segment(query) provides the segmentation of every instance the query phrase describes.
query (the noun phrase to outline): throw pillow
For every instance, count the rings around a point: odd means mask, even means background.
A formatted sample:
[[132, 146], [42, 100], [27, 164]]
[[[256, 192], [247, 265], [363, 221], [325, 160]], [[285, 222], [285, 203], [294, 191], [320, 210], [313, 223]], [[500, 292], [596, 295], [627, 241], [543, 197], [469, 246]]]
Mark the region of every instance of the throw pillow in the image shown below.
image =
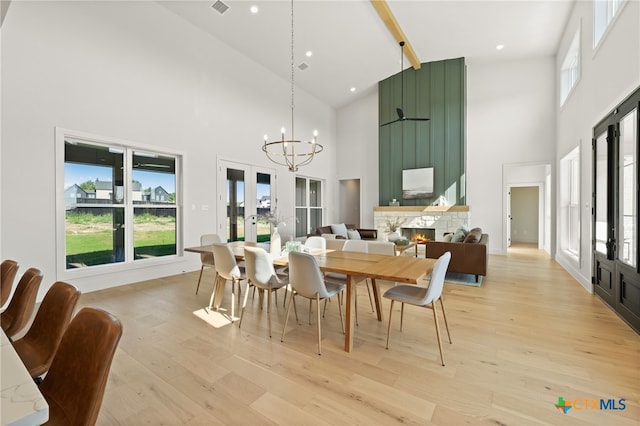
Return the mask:
[[466, 236], [466, 234], [463, 228], [461, 227], [456, 230], [451, 240], [451, 242], [463, 242]]
[[443, 239], [444, 242], [451, 242], [453, 235], [454, 234], [448, 233], [450, 234], [446, 234]]
[[348, 239], [353, 240], [359, 240], [362, 238], [357, 230], [355, 230], [347, 229]]
[[479, 243], [482, 235], [482, 231], [481, 228], [472, 228], [466, 236], [463, 242], [466, 243]]
[[346, 225], [343, 223], [339, 224], [331, 224], [332, 233], [341, 236], [347, 240], [348, 236]]

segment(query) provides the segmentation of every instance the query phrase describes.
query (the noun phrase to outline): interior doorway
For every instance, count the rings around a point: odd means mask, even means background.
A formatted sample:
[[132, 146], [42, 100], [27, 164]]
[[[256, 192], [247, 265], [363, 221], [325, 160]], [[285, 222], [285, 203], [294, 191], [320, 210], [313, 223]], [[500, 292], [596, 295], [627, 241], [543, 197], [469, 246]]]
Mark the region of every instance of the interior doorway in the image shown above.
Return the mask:
[[510, 223], [509, 248], [513, 244], [522, 243], [539, 245], [539, 186], [512, 186], [510, 192]]
[[506, 253], [513, 243], [533, 245], [552, 256], [553, 250], [553, 242], [551, 238], [551, 165], [548, 163], [526, 164], [504, 164], [503, 169], [504, 195], [504, 216], [503, 253]]
[[360, 205], [361, 195], [360, 182], [360, 178], [354, 178], [352, 179], [343, 179], [339, 180], [339, 222], [356, 225], [356, 227], [360, 227], [360, 220], [361, 216]]

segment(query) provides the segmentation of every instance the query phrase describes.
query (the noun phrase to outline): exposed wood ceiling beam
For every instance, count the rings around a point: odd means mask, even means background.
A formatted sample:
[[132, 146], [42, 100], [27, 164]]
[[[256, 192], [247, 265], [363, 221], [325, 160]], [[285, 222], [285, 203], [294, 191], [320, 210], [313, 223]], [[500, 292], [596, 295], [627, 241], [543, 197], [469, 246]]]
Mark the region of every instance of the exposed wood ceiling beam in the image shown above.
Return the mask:
[[371, 0], [372, 5], [373, 5], [380, 17], [396, 40], [399, 44], [403, 40], [405, 42], [404, 49], [404, 54], [416, 70], [421, 68], [421, 63], [406, 36], [394, 16], [385, 0]]

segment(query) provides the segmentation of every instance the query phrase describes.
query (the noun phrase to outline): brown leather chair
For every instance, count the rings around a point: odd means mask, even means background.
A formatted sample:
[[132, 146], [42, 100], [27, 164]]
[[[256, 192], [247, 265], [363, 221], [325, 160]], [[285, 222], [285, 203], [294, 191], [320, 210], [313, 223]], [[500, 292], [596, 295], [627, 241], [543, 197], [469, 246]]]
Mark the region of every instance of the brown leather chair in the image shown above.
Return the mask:
[[29, 322], [35, 309], [36, 296], [43, 276], [40, 270], [36, 268], [29, 268], [22, 276], [18, 283], [14, 294], [6, 309], [0, 316], [0, 324], [6, 335], [12, 340]]
[[33, 378], [37, 378], [47, 372], [73, 314], [76, 305], [81, 293], [75, 286], [59, 281], [51, 286], [44, 298], [36, 314], [34, 321], [24, 337], [13, 342], [13, 346]]
[[15, 261], [7, 259], [8, 260], [4, 260], [0, 266], [0, 306], [4, 306], [9, 298], [18, 268], [18, 263]]
[[86, 307], [81, 309], [71, 321], [61, 341], [48, 372], [39, 387], [49, 406], [49, 421], [44, 425], [95, 425], [100, 410], [112, 360], [122, 334], [122, 326], [119, 320], [109, 313], [100, 309]]

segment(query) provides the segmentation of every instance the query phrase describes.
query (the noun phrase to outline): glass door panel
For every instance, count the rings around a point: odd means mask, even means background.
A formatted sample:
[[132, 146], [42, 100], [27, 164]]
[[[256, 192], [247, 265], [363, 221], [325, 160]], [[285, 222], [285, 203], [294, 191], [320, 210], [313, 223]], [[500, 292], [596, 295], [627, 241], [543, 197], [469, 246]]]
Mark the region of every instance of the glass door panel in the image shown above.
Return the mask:
[[226, 232], [225, 234], [227, 241], [245, 241], [245, 171], [231, 168], [227, 168], [226, 179], [226, 185], [227, 189], [226, 194]]
[[637, 255], [636, 251], [637, 243], [637, 160], [638, 156], [637, 147], [638, 128], [637, 127], [638, 114], [637, 109], [627, 115], [621, 120], [620, 127], [619, 183], [620, 187], [619, 194], [619, 204], [618, 208], [619, 214], [619, 232], [618, 239], [620, 246], [617, 252], [619, 260], [633, 267], [637, 265]]
[[228, 241], [241, 241], [262, 242], [269, 241], [271, 232], [270, 225], [262, 218], [275, 207], [272, 202], [275, 198], [275, 170], [250, 165], [219, 160], [218, 189], [218, 234]]
[[271, 211], [272, 189], [272, 175], [268, 173], [256, 172], [256, 191], [257, 205], [256, 210], [257, 214], [256, 219], [256, 238], [257, 242], [265, 242], [270, 240], [271, 231], [270, 224], [263, 218]]
[[597, 200], [595, 204], [596, 208], [595, 213], [595, 250], [603, 255], [607, 255], [607, 237], [608, 231], [607, 202], [607, 171], [607, 133], [604, 133], [596, 139], [595, 164], [595, 183]]

